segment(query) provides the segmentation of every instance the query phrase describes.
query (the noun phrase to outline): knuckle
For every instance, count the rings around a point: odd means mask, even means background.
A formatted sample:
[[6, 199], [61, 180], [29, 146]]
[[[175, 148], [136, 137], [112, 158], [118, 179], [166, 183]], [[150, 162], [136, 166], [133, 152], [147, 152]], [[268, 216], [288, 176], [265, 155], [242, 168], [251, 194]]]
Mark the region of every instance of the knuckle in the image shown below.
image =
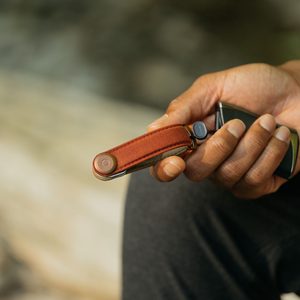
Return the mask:
[[185, 119], [189, 119], [190, 116], [192, 116], [192, 112], [191, 108], [187, 105], [184, 104], [186, 100], [186, 96], [182, 95], [181, 96], [171, 101], [166, 112], [168, 114], [179, 114], [185, 118]]
[[251, 172], [246, 174], [244, 178], [246, 184], [249, 186], [256, 188], [260, 186], [263, 183], [264, 179], [262, 173], [258, 167]]
[[235, 182], [239, 180], [240, 178], [240, 173], [238, 168], [231, 164], [223, 164], [219, 169], [219, 177], [223, 179], [226, 183], [226, 181]]
[[215, 91], [216, 90], [212, 89], [213, 82], [212, 79], [214, 75], [210, 74], [204, 74], [196, 79], [192, 85], [191, 89], [199, 90], [199, 88], [204, 89], [206, 90], [206, 94], [212, 96], [214, 95]]
[[256, 134], [251, 134], [248, 141], [249, 145], [251, 145], [251, 148], [256, 149], [260, 149], [264, 148], [266, 143], [265, 139], [263, 139], [259, 138]]
[[204, 176], [203, 176], [200, 168], [195, 167], [193, 168], [186, 168], [186, 170], [184, 172], [185, 176], [190, 180], [196, 182], [200, 181], [204, 179]]
[[283, 157], [284, 152], [280, 149], [276, 147], [268, 147], [266, 148], [267, 152], [266, 158], [269, 162], [272, 161], [277, 161], [282, 159]]
[[273, 193], [277, 191], [279, 189], [280, 185], [276, 185], [276, 182], [273, 176], [270, 180], [268, 180], [262, 190], [262, 194], [266, 194]]
[[199, 181], [203, 180], [206, 176], [205, 176], [203, 168], [201, 166], [201, 159], [199, 160], [197, 156], [193, 156], [187, 161], [186, 162], [186, 167], [184, 171], [185, 176], [192, 181]]
[[172, 100], [169, 105], [168, 108], [167, 112], [168, 110], [168, 112], [176, 109], [176, 107], [180, 104], [180, 100], [181, 99], [177, 98], [173, 100]]
[[205, 74], [201, 76], [196, 79], [193, 84], [194, 85], [198, 86], [198, 85], [203, 83], [203, 81], [205, 81], [208, 75], [206, 74]]
[[222, 156], [225, 154], [231, 153], [232, 149], [230, 145], [225, 139], [221, 137], [213, 136], [210, 140], [211, 145], [214, 150], [214, 151], [216, 154], [217, 155]]

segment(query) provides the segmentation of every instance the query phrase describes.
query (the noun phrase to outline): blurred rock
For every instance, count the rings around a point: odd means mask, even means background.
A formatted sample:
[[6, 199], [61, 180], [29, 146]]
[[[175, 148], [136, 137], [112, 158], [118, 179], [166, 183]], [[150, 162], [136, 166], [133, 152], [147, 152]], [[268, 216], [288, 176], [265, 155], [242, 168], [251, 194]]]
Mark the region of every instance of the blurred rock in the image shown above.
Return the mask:
[[[14, 0], [1, 0], [0, 5], [0, 66], [25, 71], [70, 83], [101, 95], [147, 104], [165, 109], [171, 100], [176, 97], [192, 84], [195, 79], [203, 74], [253, 62], [261, 62], [279, 64], [287, 60], [300, 58], [299, 44], [300, 28], [300, 6], [298, 0], [226, 1], [217, 0], [209, 1], [166, 1], [142, 0], [114, 1], [77, 0], [49, 1], [30, 0], [26, 1]], [[152, 62], [161, 61], [159, 80], [148, 83], [135, 77], [135, 72]], [[168, 83], [181, 81], [177, 88]], [[149, 84], [155, 92], [155, 98], [149, 91]], [[154, 64], [155, 74], [160, 70]], [[170, 73], [170, 66], [176, 71]]]
[[[44, 299], [46, 295], [51, 293], [41, 281], [37, 274], [33, 273], [25, 264], [17, 260], [12, 250], [8, 244], [1, 236], [0, 239], [0, 298], [3, 300], [10, 300], [14, 299], [19, 300], [23, 299], [29, 292], [31, 296], [35, 296], [38, 293], [43, 296], [38, 299]], [[64, 300], [60, 297], [54, 296], [50, 299], [57, 300]]]
[[[74, 299], [117, 299], [120, 293], [120, 252], [122, 209], [129, 176], [110, 182], [101, 182], [94, 177], [91, 170], [92, 161], [96, 154], [146, 132], [146, 126], [161, 115], [162, 111], [150, 109], [146, 107], [98, 97], [77, 88], [25, 74], [0, 69], [0, 188], [1, 192], [0, 205], [0, 236], [9, 251], [0, 243], [0, 292], [5, 300], [18, 299], [16, 294], [23, 295], [24, 299], [63, 299], [67, 297]], [[31, 271], [38, 276], [39, 280], [32, 280]], [[64, 296], [59, 298], [54, 291], [60, 291]]]
[[281, 13], [281, 20], [284, 25], [285, 28], [288, 28], [293, 30], [298, 29], [300, 28], [300, 17], [299, 19], [300, 11], [300, 2], [297, 0], [287, 0], [283, 2], [284, 1], [276, 0], [269, 0], [269, 5], [275, 6]]
[[17, 268], [16, 263], [12, 258], [5, 243], [3, 239], [0, 236], [0, 297], [8, 293], [12, 290], [19, 287], [21, 285], [20, 284], [16, 271]]
[[162, 107], [162, 93], [168, 99], [173, 100], [174, 95], [179, 95], [189, 87], [194, 80], [187, 75], [189, 74], [184, 74], [180, 68], [175, 64], [170, 61], [165, 60], [161, 60], [153, 58], [153, 59], [141, 63], [137, 66], [131, 70], [131, 75], [134, 80], [136, 84], [135, 91], [135, 97], [143, 99], [144, 94], [147, 94], [147, 97], [155, 107]]
[[199, 52], [202, 52], [206, 49], [209, 38], [203, 29], [193, 20], [187, 16], [183, 14], [179, 14], [176, 16], [172, 16], [165, 19], [157, 30], [156, 35], [156, 40], [157, 46], [161, 48], [165, 53], [171, 57], [175, 57], [181, 59], [189, 59], [189, 57], [195, 56], [199, 55]]

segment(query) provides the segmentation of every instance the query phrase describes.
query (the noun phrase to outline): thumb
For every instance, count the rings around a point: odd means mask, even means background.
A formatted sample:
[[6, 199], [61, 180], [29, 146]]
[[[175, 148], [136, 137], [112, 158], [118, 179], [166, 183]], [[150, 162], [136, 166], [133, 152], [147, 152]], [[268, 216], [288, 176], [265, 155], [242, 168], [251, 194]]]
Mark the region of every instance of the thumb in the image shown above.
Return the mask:
[[172, 156], [174, 157], [169, 157], [161, 161], [160, 161], [154, 166], [150, 168], [150, 172], [153, 177], [157, 180], [163, 182], [168, 182], [172, 181], [178, 177], [185, 169], [186, 165], [184, 160], [180, 157], [176, 156]]
[[163, 116], [152, 123], [147, 128], [148, 132], [159, 128], [165, 126], [173, 124], [191, 124], [199, 120], [203, 120], [205, 117], [214, 112], [215, 103], [220, 100], [222, 93], [225, 71], [209, 74], [199, 77], [190, 88], [177, 98], [171, 102], [166, 112]]

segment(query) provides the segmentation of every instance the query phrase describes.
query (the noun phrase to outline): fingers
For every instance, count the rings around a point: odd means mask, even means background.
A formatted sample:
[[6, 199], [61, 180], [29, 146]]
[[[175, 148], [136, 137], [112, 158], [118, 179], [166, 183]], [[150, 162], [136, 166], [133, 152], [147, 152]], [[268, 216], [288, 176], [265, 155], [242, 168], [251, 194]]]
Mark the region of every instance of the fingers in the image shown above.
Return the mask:
[[216, 186], [231, 190], [238, 198], [257, 198], [265, 194], [275, 192], [285, 180], [273, 174], [279, 165], [288, 149], [290, 140], [290, 133], [289, 129], [283, 126], [275, 130], [276, 126], [275, 119], [269, 115], [264, 115], [257, 120], [250, 128], [241, 140], [230, 156], [213, 172], [208, 176]]
[[[238, 128], [238, 121], [234, 120], [226, 124], [210, 139], [185, 159], [185, 165], [182, 159], [172, 158], [167, 164], [165, 159], [152, 169], [153, 176], [162, 181], [170, 181], [178, 176], [185, 169], [186, 176], [191, 180], [198, 181], [208, 177], [218, 186], [232, 190], [240, 198], [251, 198], [275, 191], [285, 181], [273, 174], [287, 151], [290, 140], [290, 131], [284, 127], [276, 129], [274, 118], [270, 116], [263, 116], [252, 126], [242, 138], [245, 129], [240, 123], [240, 130], [233, 131]], [[190, 125], [199, 120], [207, 122], [208, 127], [213, 126], [212, 118], [215, 102], [220, 101], [231, 103], [259, 114], [270, 112], [275, 116], [276, 120], [299, 130], [298, 123], [298, 104], [299, 86], [295, 83], [300, 81], [294, 74], [299, 68], [299, 64], [287, 64], [277, 68], [262, 64], [256, 64], [243, 66], [229, 70], [203, 76], [197, 79], [193, 85], [184, 93], [176, 99], [172, 101], [165, 115], [148, 126], [148, 132], [164, 126], [177, 123]], [[167, 165], [175, 166], [174, 172], [169, 172]], [[299, 172], [299, 163], [295, 169]], [[294, 99], [289, 101], [289, 106], [286, 99]]]
[[152, 176], [159, 181], [168, 182], [173, 180], [179, 176], [184, 171], [185, 175], [191, 180], [196, 181], [201, 181], [210, 175], [233, 151], [246, 128], [243, 122], [239, 120], [232, 120], [227, 123], [219, 130], [214, 135], [214, 136], [207, 141], [193, 152], [187, 156], [186, 161], [179, 157], [170, 157], [163, 160], [150, 169]]
[[272, 137], [257, 160], [253, 164], [240, 181], [239, 180], [232, 189], [233, 193], [238, 197], [243, 198], [257, 198], [263, 195], [275, 192], [286, 180], [275, 175], [273, 175], [275, 171], [284, 157], [288, 149], [290, 141], [290, 130], [283, 126], [275, 130]]
[[165, 115], [155, 121], [147, 127], [148, 132], [152, 131], [160, 127], [178, 123], [183, 124], [191, 124], [198, 120], [201, 120], [213, 111], [215, 103], [221, 98], [221, 92], [223, 87], [226, 71], [210, 74], [199, 77], [189, 89], [170, 103]]
[[172, 157], [167, 158], [159, 162], [153, 167], [150, 168], [150, 172], [153, 177], [159, 181], [165, 182], [169, 182], [172, 181], [178, 177], [184, 170], [186, 166], [185, 162], [184, 161], [181, 157], [176, 156], [172, 156]]
[[264, 115], [257, 120], [250, 128], [241, 140], [234, 151], [226, 161], [224, 161], [216, 171], [210, 175], [210, 179], [213, 180], [214, 184], [222, 188], [231, 189], [246, 173], [251, 167], [261, 154], [271, 138], [275, 129], [276, 125], [275, 119], [270, 115]]
[[227, 123], [208, 140], [188, 156], [185, 161], [180, 157], [170, 157], [163, 160], [150, 169], [153, 177], [160, 181], [167, 182], [171, 181], [178, 177], [183, 171], [191, 181], [201, 181], [208, 177], [212, 180], [215, 185], [222, 188], [230, 189], [238, 198], [256, 198], [268, 193], [275, 192], [285, 180], [273, 174], [279, 165], [288, 149], [290, 141], [290, 133], [289, 129], [283, 126], [275, 130], [276, 126], [275, 119], [270, 115], [264, 115], [257, 120], [245, 134], [245, 126], [243, 122], [239, 120], [233, 120]]
[[243, 134], [246, 128], [243, 122], [239, 120], [232, 120], [227, 123], [219, 130], [208, 140], [195, 151], [188, 156], [186, 160], [186, 165], [185, 174], [190, 180], [195, 181], [200, 181], [204, 179], [213, 173], [231, 154], [234, 150]]

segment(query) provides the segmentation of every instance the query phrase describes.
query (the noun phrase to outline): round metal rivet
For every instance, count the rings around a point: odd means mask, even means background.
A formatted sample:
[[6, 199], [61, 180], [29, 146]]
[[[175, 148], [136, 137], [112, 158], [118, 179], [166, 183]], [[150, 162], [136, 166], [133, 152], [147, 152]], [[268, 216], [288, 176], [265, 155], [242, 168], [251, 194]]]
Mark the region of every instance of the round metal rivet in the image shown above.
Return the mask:
[[97, 172], [104, 174], [109, 174], [113, 172], [116, 168], [117, 164], [116, 158], [112, 155], [108, 153], [103, 153], [96, 156], [96, 157], [94, 161], [94, 167]]

